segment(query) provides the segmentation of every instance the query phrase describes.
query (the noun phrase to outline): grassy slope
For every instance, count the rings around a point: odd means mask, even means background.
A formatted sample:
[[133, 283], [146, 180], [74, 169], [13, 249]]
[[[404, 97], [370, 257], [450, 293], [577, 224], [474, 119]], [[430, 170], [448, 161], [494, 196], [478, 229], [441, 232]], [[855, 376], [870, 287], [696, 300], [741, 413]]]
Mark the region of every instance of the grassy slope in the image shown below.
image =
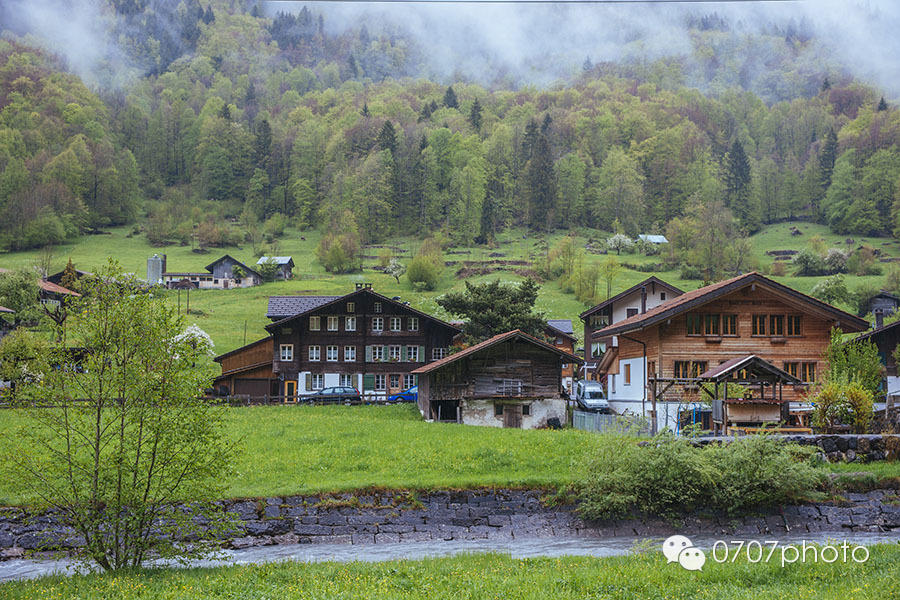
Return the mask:
[[793, 564], [781, 569], [778, 552], [769, 564], [751, 564], [742, 559], [735, 563], [715, 563], [709, 557], [701, 572], [690, 572], [670, 563], [657, 551], [631, 556], [605, 558], [573, 557], [522, 560], [494, 554], [464, 555], [459, 557], [377, 563], [328, 563], [308, 564], [292, 562], [222, 568], [149, 570], [119, 574], [45, 578], [30, 582], [14, 582], [0, 585], [0, 598], [164, 599], [199, 598], [217, 599], [382, 598], [410, 600], [514, 598], [529, 599], [709, 599], [806, 598], [881, 599], [895, 597], [900, 581], [900, 548], [896, 545], [872, 546], [867, 563]]
[[[435, 297], [451, 289], [462, 289], [464, 284], [454, 276], [457, 267], [446, 268], [440, 289], [429, 293], [414, 294], [405, 279], [399, 285], [390, 277], [367, 268], [364, 273], [337, 276], [326, 273], [315, 259], [315, 250], [321, 235], [314, 231], [301, 232], [289, 231], [280, 242], [279, 253], [294, 256], [297, 278], [293, 281], [268, 284], [255, 288], [223, 291], [213, 290], [192, 292], [190, 322], [194, 322], [210, 333], [217, 345], [217, 351], [226, 352], [244, 343], [245, 322], [248, 342], [264, 336], [266, 298], [270, 295], [310, 293], [339, 294], [352, 291], [354, 282], [366, 281], [374, 284], [377, 291], [389, 296], [400, 295], [420, 310], [446, 317], [434, 302]], [[125, 269], [141, 276], [146, 275], [146, 259], [154, 253], [166, 252], [170, 270], [202, 270], [205, 265], [226, 252], [247, 263], [256, 263], [250, 248], [214, 249], [203, 255], [193, 253], [189, 247], [171, 246], [162, 249], [150, 247], [143, 236], [127, 237], [130, 229], [116, 228], [111, 235], [85, 236], [75, 243], [57, 248], [53, 262], [54, 270], [62, 268], [70, 256], [79, 268], [90, 270], [104, 263], [109, 255], [115, 257]], [[775, 249], [799, 249], [814, 234], [821, 235], [830, 246], [847, 247], [844, 237], [830, 234], [825, 226], [799, 223], [803, 236], [790, 236], [790, 224], [772, 225], [753, 238], [754, 257], [764, 266], [773, 262], [764, 252]], [[495, 250], [483, 248], [456, 248], [471, 254], [447, 254], [446, 260], [490, 260], [490, 252], [502, 252], [505, 259], [533, 260], [544, 253], [536, 237], [522, 230], [509, 230], [499, 238], [500, 247]], [[550, 317], [574, 319], [576, 331], [581, 327], [577, 316], [586, 307], [570, 294], [565, 294], [556, 282], [543, 285], [537, 306]], [[39, 251], [0, 254], [0, 267], [12, 267], [36, 264]], [[613, 284], [613, 294], [646, 278], [650, 274], [625, 269]], [[897, 241], [873, 238], [856, 238], [856, 243], [866, 242], [892, 256], [900, 256], [900, 246]], [[788, 277], [776, 279], [807, 293], [820, 278]], [[677, 271], [655, 273], [662, 278], [685, 289], [695, 289], [700, 282], [681, 280]], [[489, 280], [499, 276], [505, 281], [518, 281], [521, 277], [509, 271], [501, 271], [494, 274], [468, 278], [473, 282]], [[389, 242], [408, 250], [401, 257], [409, 257], [417, 248], [420, 241], [400, 237]], [[658, 263], [660, 258], [624, 254], [620, 260], [631, 263]], [[847, 284], [851, 289], [864, 280], [881, 284], [883, 277], [846, 276]], [[589, 235], [601, 240], [605, 233], [585, 231], [577, 239], [582, 245]], [[550, 246], [564, 234], [558, 233], [545, 237]], [[595, 262], [603, 261], [604, 256], [588, 255], [586, 261]], [[186, 308], [186, 292], [181, 292], [182, 309]], [[178, 293], [168, 292], [172, 301], [177, 302]], [[366, 267], [375, 266], [376, 260], [366, 260]], [[377, 255], [379, 250], [367, 249], [366, 254]]]
[[[358, 489], [373, 486], [392, 488], [413, 488], [503, 486], [541, 486], [571, 482], [592, 447], [600, 438], [584, 431], [517, 430], [424, 423], [412, 404], [383, 407], [303, 406], [229, 408], [230, 434], [241, 441], [241, 453], [225, 494], [229, 498]], [[16, 437], [12, 429], [23, 424], [19, 412], [4, 409], [0, 413], [0, 457], [12, 449]], [[28, 503], [36, 500], [14, 482], [0, 477], [0, 505]]]

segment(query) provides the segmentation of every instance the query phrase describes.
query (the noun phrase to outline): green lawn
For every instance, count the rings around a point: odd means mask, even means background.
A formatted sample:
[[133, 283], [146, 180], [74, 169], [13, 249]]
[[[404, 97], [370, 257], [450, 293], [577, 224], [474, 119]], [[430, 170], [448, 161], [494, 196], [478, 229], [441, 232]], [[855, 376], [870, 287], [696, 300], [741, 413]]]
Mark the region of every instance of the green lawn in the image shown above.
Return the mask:
[[[463, 289], [464, 283], [454, 275], [460, 265], [446, 267], [439, 288], [433, 292], [415, 293], [404, 278], [399, 285], [392, 277], [371, 270], [378, 260], [366, 259], [364, 273], [341, 275], [327, 274], [315, 258], [315, 249], [322, 235], [318, 232], [288, 230], [279, 243], [279, 254], [292, 255], [296, 264], [294, 281], [267, 284], [256, 288], [191, 292], [189, 322], [198, 324], [212, 336], [218, 352], [226, 352], [248, 342], [264, 337], [265, 313], [268, 296], [298, 294], [341, 294], [351, 292], [355, 282], [372, 282], [377, 291], [389, 296], [401, 296], [416, 308], [440, 317], [449, 317], [435, 304], [435, 298], [446, 291]], [[131, 228], [112, 228], [109, 235], [84, 236], [74, 243], [56, 247], [51, 264], [52, 270], [61, 270], [70, 256], [78, 268], [92, 270], [105, 263], [109, 256], [115, 257], [126, 271], [131, 271], [142, 277], [146, 275], [146, 259], [154, 253], [167, 253], [169, 270], [198, 271], [225, 252], [249, 264], [257, 262], [250, 248], [211, 249], [208, 254], [195, 254], [189, 246], [150, 247], [143, 235], [131, 235]], [[828, 245], [851, 249], [864, 242], [882, 250], [886, 256], [900, 256], [898, 241], [879, 238], [854, 238], [854, 245], [848, 247], [845, 236], [832, 235], [824, 226], [805, 223], [795, 224], [805, 233], [801, 236], [790, 236], [790, 223], [771, 225], [752, 238], [754, 259], [764, 268], [774, 261], [764, 253], [770, 250], [803, 248], [814, 234], [822, 236]], [[448, 261], [507, 259], [534, 261], [565, 234], [538, 235], [521, 229], [510, 229], [499, 236], [497, 248], [453, 248], [444, 258]], [[571, 318], [577, 333], [580, 328], [578, 316], [586, 307], [571, 294], [565, 293], [555, 281], [542, 286], [537, 305], [550, 318]], [[40, 251], [0, 254], [0, 267], [8, 268], [38, 264]], [[611, 292], [618, 293], [651, 275], [626, 268], [615, 281]], [[785, 276], [775, 279], [806, 293], [822, 278]], [[701, 282], [682, 280], [678, 271], [662, 271], [654, 274], [686, 290], [697, 288]], [[418, 247], [421, 241], [404, 237], [389, 240], [389, 244], [407, 250], [397, 256], [408, 259]], [[498, 277], [505, 281], [519, 281], [522, 277], [507, 270], [468, 278], [472, 282], [486, 281]], [[624, 253], [619, 259], [623, 262], [636, 265], [661, 262], [660, 257]], [[862, 277], [848, 275], [845, 280], [850, 289], [863, 282], [883, 284], [884, 276]], [[609, 233], [584, 229], [576, 238], [581, 247], [591, 238], [602, 241]], [[590, 264], [606, 259], [601, 255], [587, 254], [585, 260]], [[181, 310], [187, 309], [187, 293], [181, 292]], [[178, 303], [178, 292], [168, 292], [172, 303]], [[364, 249], [366, 255], [378, 255], [379, 249]], [[490, 253], [501, 253], [503, 257], [490, 257]]]
[[[601, 443], [601, 436], [574, 430], [523, 430], [424, 423], [413, 405], [385, 406], [298, 406], [229, 408], [230, 435], [243, 441], [235, 475], [228, 483], [226, 497], [247, 497], [360, 489], [375, 486], [385, 488], [465, 488], [483, 486], [549, 486], [571, 482], [594, 444]], [[15, 441], [14, 428], [22, 423], [17, 411], [1, 410], [0, 415], [0, 457], [10, 451]], [[29, 503], [35, 500], [14, 481], [5, 480], [0, 473], [0, 505]]]
[[871, 546], [869, 560], [864, 563], [798, 563], [782, 568], [774, 555], [771, 563], [751, 564], [742, 559], [735, 563], [715, 563], [709, 557], [702, 571], [686, 571], [676, 564], [667, 564], [661, 553], [655, 550], [644, 554], [609, 558], [573, 557], [534, 559], [517, 559], [495, 554], [466, 555], [448, 558], [367, 563], [324, 563], [308, 564], [292, 562], [221, 568], [145, 570], [123, 574], [44, 578], [29, 582], [13, 582], [0, 585], [0, 598], [57, 599], [77, 598], [85, 600], [111, 598], [124, 600], [143, 599], [327, 599], [336, 598], [432, 600], [439, 599], [604, 599], [615, 600], [790, 599], [813, 598], [850, 600], [895, 598], [900, 585], [900, 545]]

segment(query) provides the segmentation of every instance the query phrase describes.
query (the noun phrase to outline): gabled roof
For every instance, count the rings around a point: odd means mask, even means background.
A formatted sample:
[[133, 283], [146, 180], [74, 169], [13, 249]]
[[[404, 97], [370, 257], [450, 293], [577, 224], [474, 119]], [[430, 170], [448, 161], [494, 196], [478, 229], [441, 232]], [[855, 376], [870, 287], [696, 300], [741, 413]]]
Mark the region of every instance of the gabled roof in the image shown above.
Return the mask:
[[577, 339], [574, 334], [572, 322], [570, 319], [551, 319], [547, 321], [547, 326], [550, 331], [556, 335], [563, 335], [563, 336], [573, 340]]
[[715, 366], [699, 375], [699, 379], [705, 379], [719, 382], [727, 379], [737, 372], [746, 369], [754, 373], [759, 373], [771, 376], [780, 382], [794, 385], [800, 384], [801, 380], [756, 355], [746, 355], [737, 357]]
[[285, 265], [294, 266], [293, 260], [291, 256], [276, 256], [270, 257], [264, 256], [258, 259], [256, 264], [259, 265], [265, 264], [271, 260], [273, 262], [278, 265]]
[[46, 292], [63, 295], [70, 295], [75, 297], [79, 297], [82, 295], [78, 293], [62, 286], [40, 278], [39, 283], [40, 289]]
[[341, 296], [321, 296], [311, 295], [309, 296], [270, 296], [268, 299], [268, 305], [266, 317], [273, 320], [279, 320], [303, 313], [341, 298]]
[[889, 331], [899, 326], [900, 326], [900, 320], [899, 320], [880, 326], [882, 327], [875, 328], [858, 336], [850, 341], [858, 341], [872, 338]]
[[252, 273], [258, 276], [261, 276], [256, 270], [250, 267], [227, 254], [226, 254], [211, 263], [204, 268], [212, 274], [215, 265], [227, 259], [229, 259], [244, 269], [249, 273]]
[[654, 276], [650, 277], [597, 305], [585, 311], [579, 315], [583, 321], [589, 316], [610, 305], [639, 290], [643, 287], [652, 284], [658, 285], [678, 296], [685, 293], [684, 291]]
[[243, 346], [223, 354], [217, 356], [213, 358], [213, 362], [220, 362], [224, 359], [232, 356], [262, 343], [270, 342], [274, 339], [272, 335], [266, 337], [247, 344]]
[[477, 353], [497, 344], [516, 339], [524, 341], [553, 352], [565, 358], [567, 362], [582, 363], [582, 359], [575, 355], [557, 348], [517, 329], [505, 333], [499, 334], [463, 350], [413, 370], [411, 374], [425, 374]]
[[869, 328], [869, 322], [763, 276], [755, 271], [687, 292], [644, 313], [630, 317], [594, 333], [592, 337], [599, 338], [635, 331], [654, 325], [752, 284], [761, 284], [800, 303], [806, 304], [812, 309], [826, 314], [838, 321], [850, 331], [863, 331]]
[[664, 235], [640, 234], [638, 238], [645, 241], [656, 244], [668, 243], [667, 239]]
[[338, 302], [348, 300], [361, 294], [370, 294], [380, 301], [412, 312], [425, 319], [429, 320], [454, 331], [459, 332], [461, 328], [446, 322], [435, 317], [373, 291], [370, 287], [364, 287], [342, 296], [334, 297], [330, 300], [309, 308], [303, 311], [275, 321], [266, 326], [267, 331], [273, 331], [279, 325], [289, 322], [310, 312]]

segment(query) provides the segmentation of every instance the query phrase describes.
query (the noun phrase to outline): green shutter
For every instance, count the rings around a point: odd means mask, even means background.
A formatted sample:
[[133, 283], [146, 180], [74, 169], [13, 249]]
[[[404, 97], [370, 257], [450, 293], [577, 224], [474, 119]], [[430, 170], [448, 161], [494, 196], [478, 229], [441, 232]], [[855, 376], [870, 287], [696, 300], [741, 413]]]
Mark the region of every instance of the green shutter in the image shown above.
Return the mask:
[[408, 361], [407, 354], [407, 346], [403, 345], [402, 347], [401, 345], [400, 358], [400, 362], [406, 362]]
[[311, 389], [311, 373], [306, 373], [305, 376], [305, 390], [303, 391], [310, 391]]
[[414, 385], [418, 385], [418, 375], [414, 375]]
[[372, 346], [367, 345], [365, 348], [365, 360], [367, 363], [372, 362], [373, 353]]
[[425, 358], [425, 346], [419, 346], [419, 351], [418, 356], [419, 362], [427, 362]]
[[375, 378], [375, 374], [363, 374], [363, 390], [365, 391], [374, 390]]

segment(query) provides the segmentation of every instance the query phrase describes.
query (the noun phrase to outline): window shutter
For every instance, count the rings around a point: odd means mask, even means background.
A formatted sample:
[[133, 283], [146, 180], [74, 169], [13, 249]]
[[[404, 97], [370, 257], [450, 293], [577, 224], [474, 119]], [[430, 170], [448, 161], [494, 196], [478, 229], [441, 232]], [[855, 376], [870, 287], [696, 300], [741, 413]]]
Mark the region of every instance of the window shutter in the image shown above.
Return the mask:
[[366, 391], [370, 390], [374, 390], [375, 374], [363, 374], [363, 390]]
[[365, 361], [368, 362], [372, 362], [373, 358], [373, 353], [372, 346], [366, 346], [365, 349]]
[[414, 385], [418, 385], [418, 375], [414, 375]]
[[407, 350], [407, 346], [403, 345], [400, 350], [400, 361], [403, 362], [407, 362], [408, 360]]
[[425, 346], [419, 346], [418, 357], [418, 362], [426, 362], [425, 357]]
[[311, 391], [312, 387], [312, 384], [311, 373], [306, 373], [305, 376], [305, 391]]

